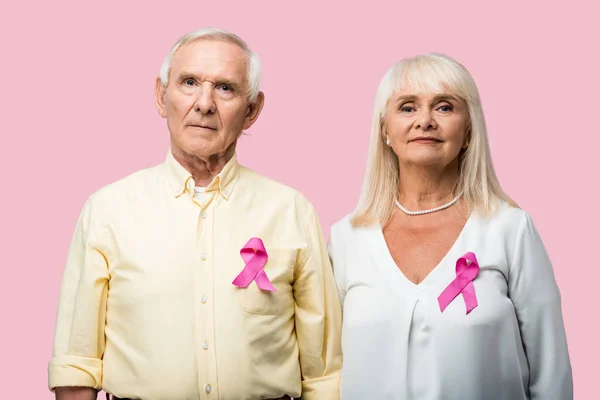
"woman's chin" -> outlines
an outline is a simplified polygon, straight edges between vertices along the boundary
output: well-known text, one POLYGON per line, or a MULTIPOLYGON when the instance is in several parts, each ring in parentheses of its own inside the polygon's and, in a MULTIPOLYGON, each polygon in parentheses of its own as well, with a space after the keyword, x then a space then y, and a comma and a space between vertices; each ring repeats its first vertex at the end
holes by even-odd
POLYGON ((420 166, 424 167, 429 168, 437 166, 443 167, 447 163, 445 159, 439 155, 433 154, 421 154, 402 160, 401 164, 403 163, 414 167, 418 167, 420 166))

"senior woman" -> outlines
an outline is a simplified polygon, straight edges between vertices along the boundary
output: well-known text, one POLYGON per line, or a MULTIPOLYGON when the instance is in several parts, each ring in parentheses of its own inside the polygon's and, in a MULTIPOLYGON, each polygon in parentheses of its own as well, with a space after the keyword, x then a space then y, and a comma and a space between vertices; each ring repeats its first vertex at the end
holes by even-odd
POLYGON ((560 295, 549 258, 530 216, 503 192, 493 170, 480 98, 472 77, 462 65, 445 56, 432 54, 401 60, 385 74, 377 91, 368 162, 362 197, 356 210, 332 227, 329 248, 343 308, 343 346, 342 399, 511 400, 531 399, 572 400, 572 375, 562 316, 560 295))

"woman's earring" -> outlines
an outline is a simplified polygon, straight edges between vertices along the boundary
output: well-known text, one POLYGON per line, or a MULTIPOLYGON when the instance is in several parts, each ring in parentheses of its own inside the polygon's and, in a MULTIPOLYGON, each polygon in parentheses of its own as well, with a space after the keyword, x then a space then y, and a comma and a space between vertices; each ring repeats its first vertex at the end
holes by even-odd
POLYGON ((386 143, 389 147, 391 143, 389 137, 389 136, 386 135, 386 143))

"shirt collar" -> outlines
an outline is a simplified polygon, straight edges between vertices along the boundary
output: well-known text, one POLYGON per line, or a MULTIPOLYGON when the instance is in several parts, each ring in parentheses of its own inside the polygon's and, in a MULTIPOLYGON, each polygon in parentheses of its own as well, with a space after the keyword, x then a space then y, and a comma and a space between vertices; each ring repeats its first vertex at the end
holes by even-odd
MULTIPOLYGON (((185 169, 174 157, 171 150, 167 153, 166 163, 169 182, 176 198, 187 192, 193 197, 194 191, 195 183, 190 172, 185 169)), ((234 154, 221 171, 206 188, 205 192, 207 193, 215 191, 226 200, 229 200, 239 174, 239 164, 236 158, 236 154, 234 154)))

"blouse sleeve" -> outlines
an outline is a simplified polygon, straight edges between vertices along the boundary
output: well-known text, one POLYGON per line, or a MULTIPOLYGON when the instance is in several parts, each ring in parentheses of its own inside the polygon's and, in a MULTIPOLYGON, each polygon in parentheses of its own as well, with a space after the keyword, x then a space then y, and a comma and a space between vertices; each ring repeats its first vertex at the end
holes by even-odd
POLYGON ((549 257, 538 233, 529 215, 525 212, 520 223, 514 255, 509 274, 509 295, 514 305, 530 370, 529 391, 532 400, 566 400, 573 399, 573 389, 572 374, 561 308, 561 298, 549 257))

